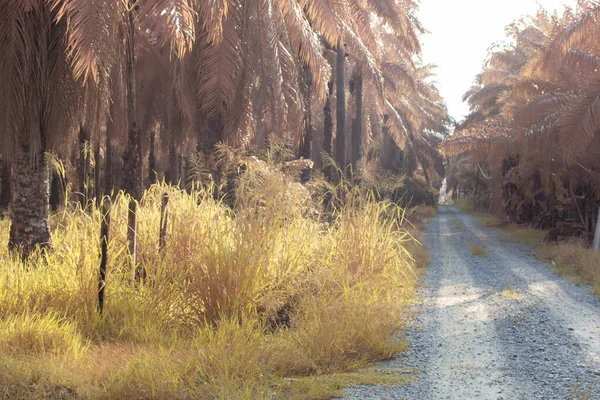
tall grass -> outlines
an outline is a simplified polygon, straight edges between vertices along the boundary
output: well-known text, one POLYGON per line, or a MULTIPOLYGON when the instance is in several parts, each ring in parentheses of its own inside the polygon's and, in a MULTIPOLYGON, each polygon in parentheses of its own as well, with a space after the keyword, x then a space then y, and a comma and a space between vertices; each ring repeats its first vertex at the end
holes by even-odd
POLYGON ((67 208, 51 217, 54 248, 44 254, 35 254, 25 263, 7 251, 8 221, 1 222, 0 245, 0 390, 2 398, 213 398, 232 399, 285 398, 295 380, 280 381, 288 377, 350 371, 376 360, 390 358, 405 345, 392 335, 402 328, 407 303, 411 301, 416 280, 415 261, 406 246, 424 255, 400 224, 403 212, 389 203, 376 202, 356 193, 348 193, 331 224, 323 224, 317 214, 318 205, 312 203, 306 189, 287 177, 259 167, 240 178, 235 209, 229 209, 205 192, 186 193, 164 185, 154 185, 145 195, 138 208, 138 262, 148 273, 145 282, 134 281, 127 253, 127 196, 119 195, 112 202, 109 253, 104 312, 98 314, 97 302, 101 212, 96 208, 67 208), (166 250, 158 252, 161 196, 167 191, 170 197, 171 217, 166 250))

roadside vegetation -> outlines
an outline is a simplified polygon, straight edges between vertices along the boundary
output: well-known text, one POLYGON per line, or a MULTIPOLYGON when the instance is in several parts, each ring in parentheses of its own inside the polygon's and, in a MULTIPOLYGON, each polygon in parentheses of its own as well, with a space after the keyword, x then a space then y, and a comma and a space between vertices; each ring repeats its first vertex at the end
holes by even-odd
POLYGON ((98 277, 102 205, 68 206, 51 215, 53 249, 36 251, 25 261, 6 248, 9 221, 2 221, 0 257, 0 383, 3 398, 202 398, 244 399, 267 398, 328 399, 350 383, 398 383, 405 378, 380 375, 364 367, 377 360, 388 359, 406 346, 400 333, 407 319, 420 271, 428 262, 426 250, 414 239, 423 223, 436 212, 429 206, 412 207, 409 212, 389 201, 376 200, 372 190, 340 185, 335 193, 317 191, 323 185, 313 180, 313 192, 263 162, 255 162, 238 180, 238 201, 232 209, 203 189, 191 193, 160 183, 146 191, 137 208, 137 270, 144 270, 144 280, 135 279, 127 239, 127 215, 130 197, 121 193, 113 201, 110 210, 109 254, 103 313, 98 313, 98 277), (165 193, 169 195, 170 217, 166 246, 160 250, 161 201, 165 193), (323 194, 337 207, 327 212, 323 194))
MULTIPOLYGON (((516 224, 507 224, 497 216, 480 212, 473 211, 466 201, 459 208, 470 213, 481 225, 499 230, 501 234, 501 240, 514 243, 524 243, 533 247, 533 254, 567 279, 581 285, 590 285, 596 295, 600 296, 600 272, 598 268, 600 264, 600 254, 592 249, 589 242, 579 238, 572 238, 555 243, 547 242, 548 231, 532 228, 531 226, 516 224)), ((471 246, 471 252, 475 255, 473 246, 471 246)))
POLYGON ((0 212, 0 397, 11 399, 61 398, 212 399, 328 398, 353 381, 392 380, 361 368, 403 350, 402 332, 420 271, 427 263, 427 253, 417 241, 421 222, 434 215, 445 164, 438 147, 447 133, 449 117, 429 65, 422 64, 420 37, 425 31, 416 17, 417 2, 353 1, 127 0, 17 0, 0 3, 0 212))

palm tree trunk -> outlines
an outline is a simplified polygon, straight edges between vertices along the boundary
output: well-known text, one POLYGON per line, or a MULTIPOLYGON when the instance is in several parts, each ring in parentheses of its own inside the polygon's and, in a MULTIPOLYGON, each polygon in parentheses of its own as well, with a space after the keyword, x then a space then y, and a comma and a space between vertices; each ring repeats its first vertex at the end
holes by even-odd
POLYGON ((336 94, 337 98, 336 107, 336 121, 337 125, 336 136, 336 161, 339 167, 342 171, 346 171, 346 109, 345 76, 345 53, 344 46, 339 42, 337 49, 336 76, 336 94))
POLYGON ((430 185, 430 180, 429 175, 426 169, 421 165, 426 183, 428 187, 432 185, 430 185))
POLYGON ((362 72, 359 71, 354 79, 355 83, 355 94, 356 114, 353 121, 352 134, 352 165, 353 171, 357 171, 358 166, 361 161, 363 155, 362 152, 362 135, 363 113, 363 81, 362 72))
MULTIPOLYGON (((331 99, 333 92, 333 82, 329 81, 328 84, 328 92, 325 105, 323 111, 324 111, 323 134, 324 139, 323 146, 323 151, 330 157, 332 157, 333 148, 332 144, 333 138, 333 120, 331 106, 331 99)), ((333 178, 333 173, 332 168, 326 165, 324 172, 326 178, 331 182, 333 178)))
POLYGON ((0 186, 0 209, 4 210, 7 209, 10 203, 11 195, 11 166, 9 161, 4 157, 3 157, 0 186))
POLYGON ((167 181, 170 184, 174 186, 178 185, 179 181, 179 164, 178 157, 175 144, 175 138, 172 134, 170 138, 168 159, 169 163, 167 181))
POLYGON ((135 59, 134 32, 135 33, 133 9, 128 13, 128 30, 126 42, 126 80, 127 98, 126 103, 127 107, 128 127, 128 138, 125 151, 123 155, 123 189, 135 198, 140 199, 143 192, 143 184, 141 164, 141 140, 139 131, 136 122, 135 59))
POLYGON ((9 250, 20 250, 25 257, 38 245, 51 246, 51 238, 48 225, 49 207, 49 173, 47 161, 41 150, 34 161, 32 155, 28 150, 14 156, 13 163, 14 167, 12 193, 12 200, 10 208, 11 224, 9 238, 9 250))
MULTIPOLYGON (((305 110, 304 115, 304 134, 300 148, 299 155, 305 159, 312 159, 312 141, 313 135, 311 105, 311 97, 312 75, 308 67, 304 67, 303 74, 303 92, 305 110)), ((301 177, 301 181, 305 183, 309 181, 311 176, 311 168, 305 168, 302 172, 301 177)))
MULTIPOLYGON (((213 118, 209 118, 207 122, 207 132, 204 150, 206 155, 209 157, 215 157, 216 147, 218 143, 222 141, 222 137, 224 125, 222 117, 217 117, 213 118)), ((220 198, 220 189, 222 178, 222 166, 217 164, 217 167, 211 171, 214 184, 214 189, 213 196, 216 200, 220 198)))
POLYGON ((55 172, 50 172, 50 186, 49 203, 50 209, 53 213, 57 211, 60 204, 61 198, 61 189, 60 176, 55 172))

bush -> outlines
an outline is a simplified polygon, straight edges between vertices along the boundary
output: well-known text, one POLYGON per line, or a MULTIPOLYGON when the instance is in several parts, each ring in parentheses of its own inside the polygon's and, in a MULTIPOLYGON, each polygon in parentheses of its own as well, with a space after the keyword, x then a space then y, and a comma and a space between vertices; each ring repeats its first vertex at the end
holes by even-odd
POLYGON ((389 358, 405 345, 392 337, 402 326, 417 278, 415 261, 405 246, 418 246, 400 225, 404 212, 392 203, 377 202, 355 190, 346 193, 330 224, 322 224, 313 212, 318 208, 307 196, 306 190, 288 177, 260 165, 240 178, 238 189, 244 196, 232 209, 213 199, 211 192, 188 193, 160 184, 148 189, 138 208, 138 265, 147 272, 144 282, 134 281, 127 252, 126 218, 129 198, 121 194, 114 199, 112 206, 105 307, 102 316, 97 311, 100 211, 95 209, 68 208, 51 217, 54 246, 46 255, 36 254, 25 263, 9 254, 4 239, 0 248, 0 347, 4 345, 2 364, 12 366, 0 372, 5 398, 56 397, 52 388, 65 388, 67 395, 89 398, 216 398, 249 399, 279 396, 276 382, 282 377, 353 370, 375 360, 389 358), (158 248, 161 197, 169 192, 171 212, 167 246, 162 253, 158 248), (24 391, 21 381, 33 389, 24 391))

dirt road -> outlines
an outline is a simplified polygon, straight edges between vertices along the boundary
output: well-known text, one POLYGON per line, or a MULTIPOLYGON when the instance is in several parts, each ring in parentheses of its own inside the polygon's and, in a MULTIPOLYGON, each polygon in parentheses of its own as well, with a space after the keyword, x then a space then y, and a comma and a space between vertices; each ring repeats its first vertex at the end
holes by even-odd
POLYGON ((600 399, 600 303, 587 289, 567 282, 535 258, 528 246, 509 241, 499 231, 480 226, 472 217, 449 206, 442 206, 437 217, 431 221, 423 238, 433 260, 424 279, 420 309, 408 334, 409 350, 391 361, 381 365, 382 370, 399 371, 414 368, 417 372, 413 384, 396 387, 361 386, 348 390, 348 399, 421 399, 426 400, 449 399, 600 399), (488 255, 474 255, 471 246, 481 246, 488 255))

